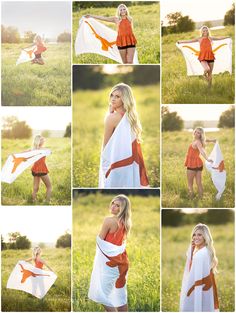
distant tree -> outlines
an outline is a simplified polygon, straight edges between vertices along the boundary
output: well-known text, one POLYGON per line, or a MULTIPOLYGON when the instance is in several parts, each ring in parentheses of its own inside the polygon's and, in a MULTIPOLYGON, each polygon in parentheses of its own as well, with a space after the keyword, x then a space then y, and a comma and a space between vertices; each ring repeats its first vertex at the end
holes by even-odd
POLYGON ((3 250, 7 249, 7 246, 5 242, 4 243, 4 239, 2 235, 1 236, 1 250, 3 250))
POLYGON ((183 218, 184 214, 180 211, 182 210, 168 209, 162 211, 162 225, 165 226, 172 226, 176 227, 180 225, 181 225, 183 218))
POLYGON ((224 25, 235 25, 235 3, 233 3, 232 6, 232 8, 226 12, 225 16, 224 17, 224 25))
POLYGON ((71 34, 67 32, 64 32, 60 34, 57 38, 57 42, 71 42, 71 34))
POLYGON ((177 32, 184 32, 193 31, 195 28, 195 24, 192 19, 189 18, 189 16, 185 16, 181 17, 177 22, 177 26, 176 24, 177 30, 177 32))
POLYGON ((16 239, 20 236, 20 232, 10 232, 12 233, 8 233, 9 241, 11 243, 16 242, 16 239))
POLYGON ((176 25, 179 19, 183 17, 182 13, 180 12, 174 12, 176 13, 171 13, 167 14, 166 18, 168 19, 168 23, 171 27, 172 26, 176 25))
POLYGON ((34 33, 31 31, 26 31, 24 34, 23 42, 24 41, 26 43, 33 43, 34 38, 36 35, 36 33, 34 33))
POLYGON ((20 35, 17 28, 12 26, 5 27, 2 25, 1 29, 1 33, 2 43, 19 43, 20 41, 20 35))
POLYGON ((184 123, 181 117, 179 116, 178 116, 177 112, 170 112, 168 108, 169 107, 162 107, 162 131, 173 131, 182 130, 184 125, 184 123))
POLYGON ((4 118, 2 130, 2 136, 3 138, 16 139, 30 138, 32 135, 32 129, 27 125, 25 121, 19 121, 15 116, 12 116, 4 118))
POLYGON ((17 236, 16 243, 16 249, 29 249, 31 247, 31 243, 29 239, 25 236, 19 236, 18 238, 17 236))
POLYGON ((71 135, 71 123, 69 123, 66 128, 65 132, 64 137, 69 137, 70 139, 71 135))
POLYGON ((73 90, 82 89, 92 89, 96 90, 102 88, 104 85, 104 75, 102 72, 102 68, 99 66, 95 65, 91 66, 89 65, 85 65, 83 66, 73 66, 73 90))
POLYGON ((191 20, 189 16, 183 16, 181 12, 174 12, 176 13, 171 13, 166 16, 166 17, 168 20, 168 25, 170 25, 166 27, 162 27, 162 34, 164 35, 170 33, 176 33, 192 31, 195 29, 195 24, 192 19, 191 20))
POLYGON ((235 107, 233 106, 231 106, 231 108, 227 110, 222 113, 219 120, 218 125, 219 128, 234 128, 235 126, 235 107))
POLYGON ((197 127, 204 127, 204 122, 202 121, 194 121, 193 125, 193 129, 195 129, 197 127))
POLYGON ((41 242, 37 245, 42 249, 44 249, 46 246, 47 245, 43 242, 41 242))
POLYGON ((67 233, 63 234, 65 235, 60 236, 57 240, 56 244, 56 248, 58 248, 63 247, 61 248, 71 247, 71 234, 67 233))
POLYGON ((44 138, 49 138, 50 136, 50 131, 48 130, 43 130, 41 134, 41 136, 46 137, 44 138))
POLYGON ((208 27, 209 28, 213 27, 212 26, 212 23, 209 21, 205 21, 203 24, 203 25, 208 27))
POLYGON ((219 209, 217 210, 208 210, 206 219, 207 219, 206 223, 217 224, 224 224, 232 222, 234 222, 234 212, 231 210, 219 209))

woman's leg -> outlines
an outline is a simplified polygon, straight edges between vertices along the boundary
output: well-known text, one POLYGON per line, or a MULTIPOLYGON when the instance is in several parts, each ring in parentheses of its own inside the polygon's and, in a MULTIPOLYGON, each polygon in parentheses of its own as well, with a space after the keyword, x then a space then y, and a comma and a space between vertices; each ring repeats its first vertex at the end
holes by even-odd
POLYGON ((125 304, 125 305, 118 307, 117 310, 119 312, 128 312, 128 304, 125 304))
POLYGON ((119 51, 123 64, 127 64, 127 49, 119 49, 119 51))
POLYGON ((202 177, 202 171, 197 171, 196 174, 196 182, 198 190, 198 195, 199 193, 200 198, 202 198, 203 194, 202 177))
POLYGON ((116 308, 103 305, 107 313, 108 312, 117 312, 116 308))
POLYGON ((43 65, 44 65, 44 62, 42 58, 38 58, 37 61, 38 64, 43 65))
POLYGON ((201 64, 204 70, 204 77, 206 77, 207 81, 209 76, 210 70, 210 69, 209 65, 207 61, 201 61, 201 64))
POLYGON ((135 52, 135 48, 134 47, 132 48, 128 48, 127 51, 127 63, 129 64, 133 64, 134 54, 135 52))
POLYGON ((214 62, 211 62, 209 63, 210 71, 208 75, 208 82, 210 88, 212 84, 212 74, 214 66, 214 62))
POLYGON ((49 202, 50 202, 51 195, 52 189, 52 188, 49 176, 47 175, 43 176, 41 176, 41 178, 46 187, 46 201, 49 202))
POLYGON ((33 189, 32 198, 33 202, 36 201, 37 193, 39 189, 40 181, 40 177, 34 176, 33 179, 33 189))
POLYGON ((189 196, 192 197, 193 195, 193 186, 194 178, 196 174, 196 172, 192 170, 188 170, 187 168, 187 176, 188 186, 189 196))

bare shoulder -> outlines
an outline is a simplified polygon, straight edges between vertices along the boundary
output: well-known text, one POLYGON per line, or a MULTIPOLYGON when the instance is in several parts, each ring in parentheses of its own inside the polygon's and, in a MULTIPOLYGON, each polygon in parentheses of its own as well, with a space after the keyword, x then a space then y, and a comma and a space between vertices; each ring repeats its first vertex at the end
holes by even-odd
POLYGON ((104 223, 104 224, 108 226, 112 226, 116 224, 117 222, 117 221, 116 217, 107 216, 106 218, 105 216, 104 223))
POLYGON ((114 23, 118 24, 119 22, 119 18, 118 18, 115 16, 113 17, 114 23))
POLYGON ((115 112, 111 113, 110 113, 106 116, 105 123, 105 124, 115 127, 116 127, 119 122, 120 121, 122 117, 119 113, 115 112))

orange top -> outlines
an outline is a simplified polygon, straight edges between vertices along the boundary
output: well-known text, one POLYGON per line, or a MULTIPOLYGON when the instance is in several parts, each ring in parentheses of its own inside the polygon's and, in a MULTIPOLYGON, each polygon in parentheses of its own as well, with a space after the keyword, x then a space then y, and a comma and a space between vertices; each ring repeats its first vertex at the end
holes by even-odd
POLYGON ((214 54, 212 50, 212 46, 211 41, 208 37, 204 37, 201 39, 200 46, 200 51, 199 58, 198 56, 199 61, 208 60, 213 60, 215 59, 214 54))
POLYGON ((191 168, 195 168, 202 167, 203 165, 203 163, 200 157, 200 152, 199 150, 192 147, 192 144, 191 144, 188 149, 188 150, 185 162, 185 166, 191 168))
POLYGON ((125 228, 123 224, 122 225, 118 227, 117 231, 112 233, 108 232, 106 235, 104 240, 116 245, 121 246, 124 240, 126 235, 125 232, 125 228))
POLYGON ((36 258, 34 261, 35 263, 35 267, 41 269, 42 269, 44 264, 40 261, 39 262, 36 258))
POLYGON ((42 41, 41 43, 37 43, 36 45, 37 49, 34 53, 36 54, 40 54, 45 51, 47 50, 47 49, 43 43, 42 41))
POLYGON ((119 23, 118 29, 118 33, 116 41, 117 46, 120 47, 131 45, 135 45, 137 42, 137 41, 133 33, 131 22, 126 18, 124 19, 122 19, 119 23))
POLYGON ((47 173, 49 172, 45 162, 46 157, 45 156, 43 157, 34 163, 33 167, 31 168, 32 172, 37 173, 47 173))

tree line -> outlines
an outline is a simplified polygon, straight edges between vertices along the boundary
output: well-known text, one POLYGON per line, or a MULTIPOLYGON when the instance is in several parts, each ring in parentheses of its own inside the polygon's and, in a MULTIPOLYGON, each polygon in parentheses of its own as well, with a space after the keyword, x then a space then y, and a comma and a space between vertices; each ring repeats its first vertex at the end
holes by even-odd
MULTIPOLYGON (((8 242, 5 242, 3 236, 1 236, 1 250, 7 250, 30 249, 32 245, 31 241, 26 237, 28 236, 23 236, 18 232, 12 232, 8 234, 9 240, 8 242)), ((70 234, 66 232, 66 233, 61 236, 57 239, 56 246, 56 248, 64 248, 71 247, 71 234, 70 234)), ((44 246, 44 242, 38 245, 42 248, 44 246)))
POLYGON ((138 5, 149 5, 157 3, 156 1, 147 1, 149 2, 143 1, 131 1, 133 2, 127 1, 104 1, 83 1, 77 2, 79 1, 74 1, 73 4, 73 13, 82 9, 93 8, 117 8, 119 4, 124 4, 128 7, 138 5))
MULTIPOLYGON (((2 43, 33 43, 34 39, 37 34, 31 31, 27 31, 25 32, 23 37, 21 38, 20 34, 17 28, 13 26, 7 26, 1 25, 1 35, 2 43)), ((71 34, 68 32, 64 32, 60 34, 59 34, 57 38, 57 42, 70 42, 71 40, 71 34)))

